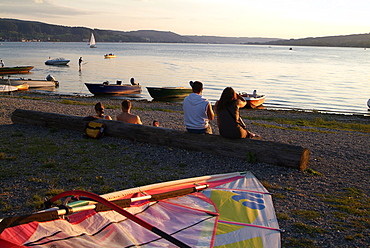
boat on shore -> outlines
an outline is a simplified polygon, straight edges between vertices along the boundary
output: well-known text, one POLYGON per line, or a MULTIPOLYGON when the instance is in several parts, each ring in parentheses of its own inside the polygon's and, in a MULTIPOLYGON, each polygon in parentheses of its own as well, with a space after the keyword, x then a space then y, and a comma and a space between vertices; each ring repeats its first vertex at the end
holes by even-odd
POLYGON ((50 59, 45 62, 46 65, 66 65, 71 61, 64 58, 56 58, 54 59, 50 59))
POLYGON ((246 107, 249 108, 256 108, 262 105, 265 101, 266 96, 264 95, 260 95, 255 92, 252 93, 254 94, 242 93, 241 95, 247 102, 246 107))
POLYGON ((24 91, 29 89, 29 87, 28 83, 25 83, 15 86, 18 90, 19 91, 24 91))
POLYGON ((15 67, 0 67, 0 74, 14 74, 27 73, 35 67, 33 66, 17 66, 15 67))
POLYGON ((13 86, 7 85, 0 85, 0 93, 7 93, 15 91, 19 90, 18 89, 18 88, 13 86))
POLYGON ((29 79, 25 78, 6 78, 8 79, 2 78, 0 80, 0 84, 3 85, 17 86, 22 85, 25 83, 29 85, 29 88, 33 88, 50 87, 55 87, 59 86, 59 82, 55 80, 54 76, 48 75, 45 80, 40 79, 40 80, 29 79))
POLYGON ((192 93, 192 88, 180 87, 146 87, 150 95, 153 99, 165 99, 180 98, 184 98, 190 94, 192 93))
POLYGON ((116 58, 116 55, 115 55, 111 53, 110 54, 106 54, 105 53, 104 58, 116 58))
POLYGON ((99 84, 91 83, 85 83, 86 86, 91 93, 95 95, 114 94, 140 94, 141 92, 141 86, 137 84, 122 84, 122 81, 117 81, 116 84, 111 84, 107 81, 99 84))

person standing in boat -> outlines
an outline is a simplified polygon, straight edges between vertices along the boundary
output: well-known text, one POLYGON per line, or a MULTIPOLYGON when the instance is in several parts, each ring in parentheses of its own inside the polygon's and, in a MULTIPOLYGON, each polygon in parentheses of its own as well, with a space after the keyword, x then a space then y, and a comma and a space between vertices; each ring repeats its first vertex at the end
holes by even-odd
POLYGON ((5 67, 5 64, 2 59, 0 62, 1 67, 5 67))
POLYGON ((241 120, 239 109, 245 107, 246 103, 247 103, 245 99, 234 91, 232 87, 226 87, 223 91, 221 95, 220 100, 216 102, 215 107, 215 111, 217 115, 217 123, 219 130, 221 136, 232 139, 246 138, 261 139, 261 136, 255 134, 248 131, 246 126, 242 119, 241 120))
POLYGON ((121 106, 122 104, 122 113, 116 116, 117 121, 120 121, 126 123, 138 124, 142 124, 142 123, 139 116, 130 113, 132 107, 131 102, 130 100, 123 100, 121 106))
POLYGON ((204 134, 212 134, 212 129, 208 121, 212 121, 214 118, 214 113, 212 107, 210 103, 207 99, 202 96, 203 86, 202 82, 198 81, 193 82, 191 80, 190 83, 193 92, 184 99, 183 103, 184 117, 184 121, 186 128, 189 133, 204 134))
POLYGON ((79 70, 80 72, 82 68, 82 64, 83 60, 81 56, 78 61, 79 66, 79 70))

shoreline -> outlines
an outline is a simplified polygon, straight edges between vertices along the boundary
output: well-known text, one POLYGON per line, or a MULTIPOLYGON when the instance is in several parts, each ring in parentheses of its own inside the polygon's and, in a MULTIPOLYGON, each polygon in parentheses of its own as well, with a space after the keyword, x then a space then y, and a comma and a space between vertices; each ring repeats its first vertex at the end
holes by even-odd
MULTIPOLYGON (((264 140, 299 145, 309 149, 311 154, 308 171, 303 172, 288 168, 259 163, 251 164, 244 160, 217 156, 168 147, 159 146, 108 137, 98 140, 84 140, 81 134, 74 131, 56 130, 12 124, 9 116, 17 108, 73 115, 86 116, 93 114, 93 105, 101 100, 106 108, 106 113, 114 118, 119 111, 120 100, 111 100, 100 98, 86 98, 66 96, 48 96, 26 93, 24 98, 1 96, 0 116, 1 152, 14 159, 5 159, 0 168, 0 172, 6 174, 6 179, 1 181, 0 205, 4 210, 9 204, 13 208, 0 212, 0 217, 29 213, 33 209, 24 202, 30 202, 35 192, 44 198, 46 189, 59 188, 65 190, 75 189, 81 187, 100 193, 105 192, 100 184, 112 190, 118 190, 132 187, 138 184, 149 184, 162 181, 214 174, 249 170, 258 178, 273 195, 274 204, 280 227, 286 231, 282 235, 282 247, 292 247, 294 242, 307 243, 312 242, 313 247, 363 247, 370 242, 368 223, 360 228, 357 214, 347 214, 345 219, 338 217, 339 210, 325 201, 326 197, 339 196, 348 189, 357 189, 365 200, 364 204, 369 204, 370 138, 370 133, 333 130, 329 128, 312 128, 321 132, 309 132, 300 130, 276 128, 293 125, 275 123, 265 120, 245 120, 251 131, 262 135, 264 140), (101 149, 98 161, 85 153, 95 149, 101 149), (322 228, 326 232, 309 233, 306 228, 322 228), (315 212, 317 217, 309 219, 302 213, 315 212), (44 146, 35 142, 40 139, 49 146, 41 152, 44 146), (79 175, 70 175, 71 167, 74 172, 79 170, 79 175), (147 171, 142 179, 139 175, 139 171, 147 171), (353 221, 357 224, 348 226, 349 221, 353 221), (340 228, 337 223, 341 223, 347 228, 340 228), (20 143, 29 148, 21 149, 20 143), (104 179, 96 179, 99 175, 104 179), (41 182, 35 179, 40 178, 41 182)), ((133 113, 138 114, 145 125, 151 125, 153 119, 157 119, 163 127, 185 131, 181 104, 159 102, 133 101, 133 113)), ((243 109, 240 115, 259 118, 263 117, 309 119, 322 118, 344 122, 369 124, 370 117, 288 111, 243 109)), ((214 133, 219 134, 216 125, 214 120, 211 123, 214 133)))

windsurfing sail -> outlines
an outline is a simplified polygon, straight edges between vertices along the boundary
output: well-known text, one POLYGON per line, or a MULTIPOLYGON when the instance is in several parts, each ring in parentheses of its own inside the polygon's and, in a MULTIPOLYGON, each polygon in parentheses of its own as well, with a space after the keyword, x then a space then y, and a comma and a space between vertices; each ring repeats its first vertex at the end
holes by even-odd
POLYGON ((272 197, 252 173, 248 172, 238 172, 185 179, 151 185, 120 191, 99 196, 92 193, 80 191, 68 191, 49 199, 50 204, 64 197, 65 204, 26 216, 4 218, 0 223, 0 247, 8 248, 13 247, 151 247, 215 247, 219 248, 256 247, 280 248, 281 244, 279 228, 272 201, 272 197), (68 203, 72 199, 78 199, 72 202, 68 203))
POLYGON ((93 33, 91 33, 90 44, 89 42, 90 48, 96 48, 97 46, 96 45, 95 38, 93 33))

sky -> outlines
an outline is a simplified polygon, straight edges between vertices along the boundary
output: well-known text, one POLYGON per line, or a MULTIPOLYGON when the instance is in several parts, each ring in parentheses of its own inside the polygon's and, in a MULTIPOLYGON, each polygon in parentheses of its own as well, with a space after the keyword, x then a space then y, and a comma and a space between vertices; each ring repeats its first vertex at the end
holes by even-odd
POLYGON ((364 0, 216 0, 0 0, 0 18, 8 18, 42 22, 66 26, 80 26, 90 28, 125 31, 148 30, 171 31, 181 35, 203 35, 233 37, 258 37, 291 39, 367 33, 370 33, 370 0, 364 0))

